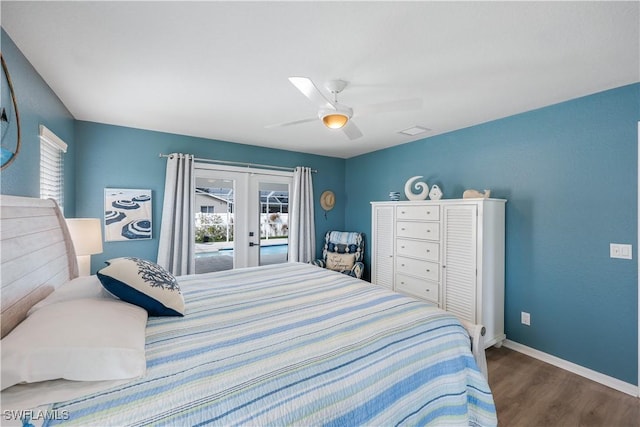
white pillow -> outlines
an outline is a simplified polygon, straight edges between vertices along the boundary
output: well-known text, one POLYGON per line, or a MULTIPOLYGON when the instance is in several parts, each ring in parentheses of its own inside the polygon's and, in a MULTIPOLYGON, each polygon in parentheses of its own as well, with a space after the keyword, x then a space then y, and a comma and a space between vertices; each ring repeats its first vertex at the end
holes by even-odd
POLYGON ((326 268, 331 270, 338 271, 352 270, 355 262, 355 254, 348 254, 332 253, 327 253, 326 268))
POLYGON ((164 268, 150 261, 133 257, 126 257, 107 260, 108 266, 101 269, 96 274, 104 287, 110 293, 123 300, 146 309, 150 316, 184 316, 185 310, 184 299, 175 277, 164 268))
POLYGON ((115 298, 103 288, 96 275, 79 277, 74 279, 61 285, 45 298, 36 304, 27 312, 27 316, 47 305, 63 301, 82 298, 102 298, 113 299, 115 298))
POLYGON ((2 389, 24 382, 30 383, 58 379, 81 381, 97 381, 127 379, 141 377, 146 372, 145 343, 145 331, 148 312, 136 306, 113 299, 76 299, 47 305, 35 311, 2 339, 1 370, 2 389))

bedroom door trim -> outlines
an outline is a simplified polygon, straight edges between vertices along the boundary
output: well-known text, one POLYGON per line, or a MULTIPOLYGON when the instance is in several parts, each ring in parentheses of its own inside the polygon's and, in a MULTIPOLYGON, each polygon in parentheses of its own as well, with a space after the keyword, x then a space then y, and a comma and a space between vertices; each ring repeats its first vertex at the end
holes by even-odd
POLYGON ((638 141, 637 147, 638 155, 637 167, 638 179, 637 192, 638 190, 637 199, 638 204, 637 208, 638 232, 636 248, 636 261, 638 273, 638 303, 637 307, 638 311, 638 323, 637 327, 638 337, 638 382, 637 397, 640 398, 640 250, 639 252, 640 246, 640 121, 638 121, 638 131, 637 135, 638 141))
POLYGON ((196 161, 195 166, 196 174, 210 172, 225 175, 234 180, 238 186, 235 190, 235 211, 234 250, 233 268, 238 268, 256 266, 260 264, 260 223, 259 219, 260 205, 256 198, 261 182, 267 182, 289 183, 290 188, 293 177, 293 172, 253 168, 201 163, 196 161))

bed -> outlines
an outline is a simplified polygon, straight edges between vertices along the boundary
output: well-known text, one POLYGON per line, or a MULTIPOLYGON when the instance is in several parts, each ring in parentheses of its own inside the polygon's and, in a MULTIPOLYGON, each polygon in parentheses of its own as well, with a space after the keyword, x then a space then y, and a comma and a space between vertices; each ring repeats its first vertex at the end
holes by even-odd
MULTIPOLYGON (((185 317, 148 317, 144 330, 145 374, 128 380, 86 381, 59 380, 15 385, 2 391, 3 425, 27 420, 35 425, 353 425, 497 425, 493 395, 473 353, 469 331, 480 340, 480 329, 462 325, 454 316, 425 303, 345 275, 307 264, 291 263, 176 278, 185 301, 185 317), (51 400, 49 390, 62 389, 65 400, 51 400)), ((37 315, 27 313, 48 292, 61 290, 77 273, 64 222, 53 202, 2 196, 2 336, 37 315), (36 256, 29 263, 19 261, 35 252, 49 254, 35 269, 36 256), (41 237, 28 240, 26 236, 36 233, 41 237)), ((109 304, 130 305, 107 295, 109 304)), ((82 279, 88 284, 96 277, 82 279)))

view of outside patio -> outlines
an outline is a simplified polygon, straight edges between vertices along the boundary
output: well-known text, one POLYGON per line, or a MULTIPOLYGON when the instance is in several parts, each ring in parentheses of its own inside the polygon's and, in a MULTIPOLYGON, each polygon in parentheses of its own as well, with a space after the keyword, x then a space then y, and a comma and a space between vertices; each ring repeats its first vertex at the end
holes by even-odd
MULTIPOLYGON (((229 188, 198 188, 196 195, 195 234, 196 256, 196 273, 225 270, 233 268, 234 230, 235 219, 234 214, 233 190, 229 188)), ((286 262, 287 256, 288 228, 288 192, 266 191, 260 191, 260 265, 272 264, 286 262)))
MULTIPOLYGON (((197 212, 195 219, 195 239, 197 243, 212 243, 211 248, 230 248, 229 242, 233 242, 234 227, 234 214, 229 212, 223 213, 207 213, 197 212)), ((288 213, 260 213, 260 238, 265 240, 282 239, 287 239, 288 235, 288 213)))

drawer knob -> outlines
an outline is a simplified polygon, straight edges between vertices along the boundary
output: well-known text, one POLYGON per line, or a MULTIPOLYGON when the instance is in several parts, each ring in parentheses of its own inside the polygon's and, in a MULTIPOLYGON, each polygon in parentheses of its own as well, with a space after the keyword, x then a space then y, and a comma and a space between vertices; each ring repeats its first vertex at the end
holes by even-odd
POLYGON ((400 229, 403 231, 405 231, 405 228, 403 227, 400 229))
POLYGON ((430 269, 427 269, 426 272, 430 272, 430 269))
POLYGON ((431 212, 429 211, 427 211, 427 215, 430 215, 431 212))
POLYGON ((405 247, 406 246, 402 245, 401 248, 404 249, 405 247))
POLYGON ((425 293, 426 291, 427 293, 431 291, 429 289, 425 289, 425 293))
POLYGON ((428 249, 425 251, 428 253, 430 253, 430 250, 428 249))
POLYGON ((432 230, 429 229, 427 229, 427 233, 428 233, 432 230))

